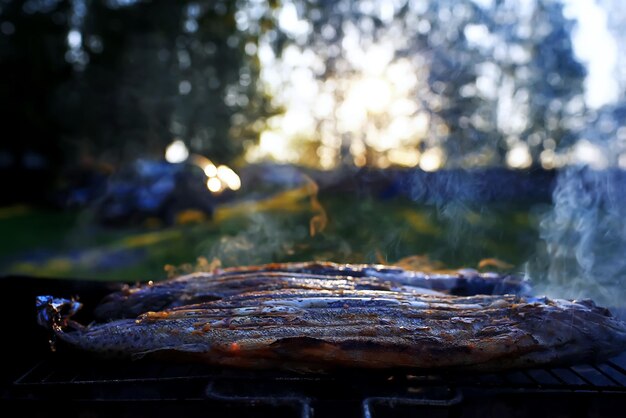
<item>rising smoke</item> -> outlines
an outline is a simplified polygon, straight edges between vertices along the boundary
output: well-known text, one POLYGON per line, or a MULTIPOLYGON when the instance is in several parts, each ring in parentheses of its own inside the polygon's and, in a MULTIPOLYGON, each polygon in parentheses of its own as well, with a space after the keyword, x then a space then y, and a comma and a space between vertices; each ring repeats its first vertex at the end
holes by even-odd
POLYGON ((528 275, 534 280, 537 290, 553 297, 570 298, 593 298, 596 302, 609 306, 623 306, 626 295, 624 281, 626 277, 626 191, 624 187, 626 179, 626 173, 619 169, 606 169, 598 170, 585 166, 565 168, 559 175, 553 197, 553 208, 544 215, 540 225, 540 235, 541 241, 537 257, 528 264, 528 275))
POLYGON ((217 242, 212 245, 208 252, 208 259, 218 259, 223 266, 229 266, 261 264, 280 260, 301 242, 307 239, 308 233, 306 225, 302 223, 298 224, 294 219, 286 219, 272 214, 258 212, 249 214, 247 225, 233 235, 225 235, 217 242))

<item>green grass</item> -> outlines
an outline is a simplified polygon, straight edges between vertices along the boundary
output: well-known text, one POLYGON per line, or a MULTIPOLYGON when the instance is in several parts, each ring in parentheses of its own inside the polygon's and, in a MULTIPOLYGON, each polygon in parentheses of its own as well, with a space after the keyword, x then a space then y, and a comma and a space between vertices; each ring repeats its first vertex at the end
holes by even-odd
POLYGON ((50 277, 73 277, 108 280, 157 280, 166 277, 165 265, 179 266, 186 263, 193 267, 199 256, 209 260, 218 259, 226 266, 244 264, 315 259, 342 262, 393 262, 410 255, 426 255, 432 260, 439 260, 449 267, 475 267, 482 258, 496 258, 511 264, 518 270, 534 251, 537 240, 537 220, 529 207, 495 205, 479 207, 452 205, 441 207, 421 206, 407 200, 397 199, 381 201, 370 198, 322 196, 320 201, 328 216, 328 224, 323 232, 310 237, 309 222, 312 214, 307 202, 274 206, 261 210, 236 213, 219 222, 207 221, 157 229, 139 228, 115 229, 103 228, 93 224, 86 215, 78 212, 59 212, 24 208, 0 211, 0 274, 19 273, 50 277))
POLYGON ((61 237, 70 230, 76 219, 76 213, 68 212, 58 212, 35 210, 21 205, 8 208, 0 208, 0 257, 18 253, 32 249, 39 246, 55 246, 61 237))

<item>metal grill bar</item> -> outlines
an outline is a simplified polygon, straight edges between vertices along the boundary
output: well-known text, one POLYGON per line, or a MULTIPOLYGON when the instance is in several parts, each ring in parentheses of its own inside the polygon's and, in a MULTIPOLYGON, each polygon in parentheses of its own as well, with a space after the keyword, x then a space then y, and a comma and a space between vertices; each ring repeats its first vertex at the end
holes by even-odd
MULTIPOLYGON (((605 372, 604 369, 603 365, 594 365, 593 368, 610 381, 612 386, 621 386, 621 384, 608 373, 605 372)), ((610 365, 606 367, 610 368, 610 365)))
POLYGON ((596 366, 612 379, 620 386, 626 386, 626 374, 622 372, 614 366, 610 363, 599 364, 601 365, 596 366))
POLYGON ((514 371, 516 372, 511 372, 505 375, 506 380, 509 385, 518 386, 525 386, 529 385, 533 383, 532 379, 527 376, 524 372, 520 371, 514 371))
POLYGON ((589 383, 582 378, 576 373, 573 370, 565 368, 557 368, 552 370, 553 374, 557 376, 564 384, 576 386, 581 386, 589 383))
POLYGON ((478 396, 484 400, 486 396, 565 396, 566 402, 580 400, 580 394, 619 395, 623 403, 626 399, 626 375, 619 366, 611 362, 595 365, 583 365, 565 368, 521 370, 503 373, 427 375, 357 371, 323 375, 300 375, 281 372, 217 369, 206 366, 177 365, 139 361, 128 363, 105 362, 92 364, 88 361, 57 361, 53 359, 38 364, 13 383, 15 399, 28 399, 125 402, 204 401, 224 411, 234 410, 243 413, 255 413, 260 410, 273 417, 321 418, 332 415, 339 404, 347 416, 375 418, 406 413, 415 414, 420 410, 427 411, 440 410, 442 414, 450 408, 464 408, 478 396))
POLYGON ((300 418, 309 418, 312 416, 311 405, 311 400, 303 396, 291 396, 277 395, 259 396, 237 395, 227 394, 221 393, 217 387, 217 382, 212 382, 207 386, 206 395, 209 399, 225 402, 243 403, 252 406, 259 404, 274 406, 284 406, 295 407, 299 412, 300 418))
MULTIPOLYGON (((626 391, 626 370, 613 360, 599 365, 580 365, 567 368, 534 369, 495 374, 456 374, 436 375, 366 374, 360 375, 344 372, 340 375, 324 375, 306 376, 279 372, 262 374, 268 381, 289 380, 300 382, 307 380, 312 381, 358 380, 363 377, 372 384, 380 384, 386 380, 401 382, 407 387, 415 387, 443 385, 468 386, 487 388, 537 389, 546 388, 568 390, 574 390, 594 388, 626 391)), ((138 361, 125 363, 105 362, 93 364, 89 362, 72 361, 70 362, 49 360, 38 363, 14 382, 14 386, 84 385, 95 384, 155 383, 169 381, 202 380, 212 380, 222 377, 244 381, 253 377, 259 381, 259 373, 231 370, 222 370, 200 365, 176 365, 138 361)))
POLYGON ((526 372, 527 376, 533 381, 540 387, 547 386, 559 386, 559 380, 552 374, 546 369, 532 369, 527 371, 526 372))
POLYGON ((417 373, 360 371, 345 371, 329 374, 302 375, 288 372, 253 371, 213 368, 209 366, 162 363, 144 360, 132 362, 118 361, 96 361, 92 358, 64 358, 56 355, 36 365, 13 383, 14 399, 52 399, 114 401, 141 401, 158 402, 170 400, 188 400, 210 402, 223 408, 238 408, 243 411, 258 405, 269 412, 270 416, 312 418, 315 410, 318 418, 342 403, 344 409, 367 418, 386 416, 396 408, 413 412, 413 408, 431 409, 445 409, 461 404, 471 403, 474 396, 504 395, 509 396, 533 396, 537 395, 562 396, 573 402, 583 393, 611 396, 618 395, 622 403, 626 398, 626 356, 602 364, 514 371, 484 374, 472 373, 421 374, 417 373))
POLYGON ((449 407, 461 403, 463 396, 462 392, 458 388, 452 392, 451 396, 441 399, 424 398, 414 397, 410 398, 406 397, 369 397, 363 400, 362 404, 363 418, 373 418, 373 407, 376 405, 385 405, 390 407, 403 406, 424 406, 449 407))
POLYGON ((601 387, 606 387, 615 386, 614 381, 608 379, 597 369, 592 366, 588 365, 582 365, 578 366, 572 366, 571 369, 580 376, 590 383, 591 385, 601 387))

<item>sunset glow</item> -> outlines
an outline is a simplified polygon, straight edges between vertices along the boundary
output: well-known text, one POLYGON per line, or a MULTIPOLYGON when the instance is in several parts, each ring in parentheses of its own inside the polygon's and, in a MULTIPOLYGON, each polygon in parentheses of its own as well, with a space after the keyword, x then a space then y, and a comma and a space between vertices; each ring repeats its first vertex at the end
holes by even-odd
MULTIPOLYGON (((352 75, 322 79, 316 78, 313 69, 322 64, 318 58, 296 48, 290 48, 280 57, 276 57, 270 49, 261 47, 259 55, 263 64, 262 77, 280 104, 285 107, 286 112, 268 119, 268 128, 261 133, 258 145, 250 144, 246 150, 245 160, 253 162, 269 159, 279 162, 317 165, 325 169, 333 169, 340 160, 341 147, 347 147, 356 166, 368 164, 384 167, 392 165, 410 167, 419 165, 421 153, 417 147, 426 139, 432 123, 430 117, 418 104, 413 95, 420 76, 424 76, 408 58, 393 59, 393 45, 387 41, 364 49, 358 45, 357 35, 353 33, 346 44, 346 58, 356 70, 352 75), (312 159, 302 154, 302 146, 317 140, 321 142, 312 159)), ((425 155, 424 167, 438 169, 445 159, 444 149, 439 148, 425 155)))

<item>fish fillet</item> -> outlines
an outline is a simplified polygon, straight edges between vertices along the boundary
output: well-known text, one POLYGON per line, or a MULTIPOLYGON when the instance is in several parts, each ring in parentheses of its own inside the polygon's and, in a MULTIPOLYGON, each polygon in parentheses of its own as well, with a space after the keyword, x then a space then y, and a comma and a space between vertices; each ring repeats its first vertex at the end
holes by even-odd
POLYGON ((80 307, 77 302, 43 296, 38 298, 39 323, 52 329, 58 338, 75 347, 97 353, 130 356, 165 355, 223 366, 250 368, 274 368, 307 371, 338 368, 364 368, 379 369, 398 368, 476 370, 494 370, 564 364, 601 360, 626 349, 626 325, 589 300, 575 301, 502 295, 474 296, 420 295, 394 291, 368 290, 281 289, 234 294, 217 300, 154 312, 147 312, 134 319, 122 319, 83 327, 71 321, 71 316, 80 307))
POLYGON ((418 294, 449 294, 462 296, 476 294, 513 294, 524 295, 529 293, 529 284, 518 277, 493 273, 479 273, 474 270, 460 270, 455 274, 436 274, 413 271, 391 266, 360 264, 338 264, 327 262, 306 262, 302 263, 280 263, 223 269, 210 273, 196 273, 153 284, 145 284, 134 287, 127 287, 106 297, 94 312, 100 319, 133 318, 144 312, 161 310, 196 303, 224 298, 232 295, 251 291, 288 289, 329 290, 384 290, 418 294))

